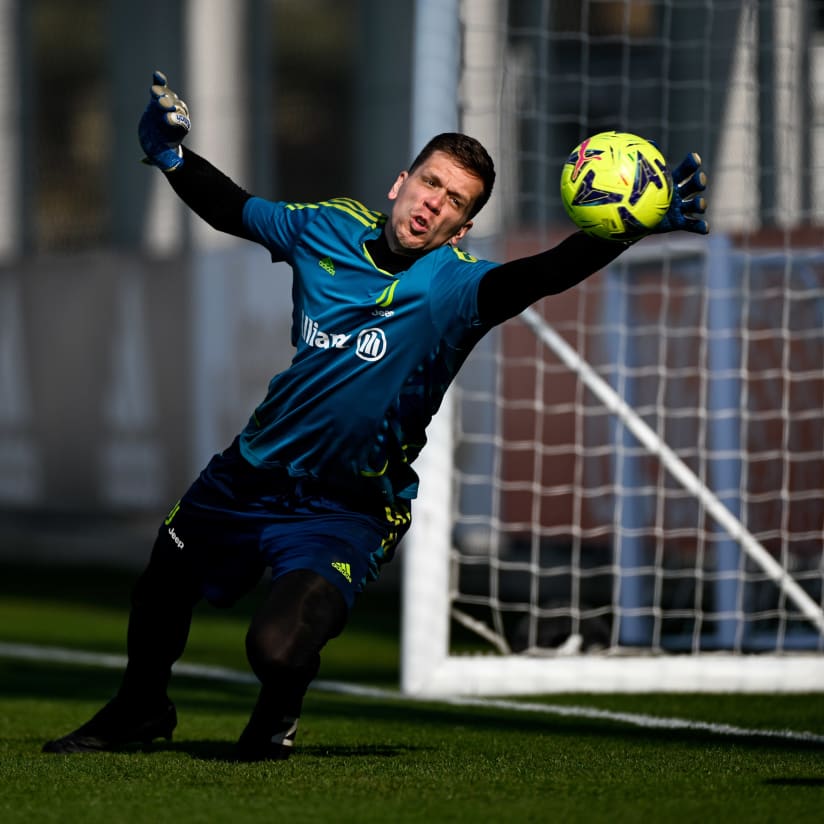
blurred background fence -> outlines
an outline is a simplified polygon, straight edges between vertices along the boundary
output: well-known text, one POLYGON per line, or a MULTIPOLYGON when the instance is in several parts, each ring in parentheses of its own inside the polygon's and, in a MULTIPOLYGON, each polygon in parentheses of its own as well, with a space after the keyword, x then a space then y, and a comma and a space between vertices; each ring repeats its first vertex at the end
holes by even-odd
POLYGON ((347 194, 378 205, 409 154, 410 55, 414 3, 373 0, 177 0, 134 3, 117 0, 0 0, 0 477, 0 556, 20 553, 127 560, 133 552, 143 557, 157 518, 178 497, 207 457, 227 444, 260 399, 270 376, 289 361, 289 272, 272 266, 265 251, 218 236, 185 211, 160 175, 143 165, 135 127, 146 103, 153 69, 162 69, 192 107, 194 126, 188 143, 253 193, 303 201, 347 194))
POLYGON ((501 256, 536 250, 570 229, 558 207, 557 177, 566 154, 584 135, 622 123, 658 139, 672 158, 698 147, 713 177, 712 227, 756 247, 769 239, 784 249, 820 247, 824 202, 817 151, 822 146, 822 3, 799 0, 717 0, 711 4, 679 0, 208 0, 0 0, 0 556, 23 552, 128 560, 134 535, 142 558, 155 523, 212 453, 222 448, 245 422, 273 373, 288 363, 289 277, 263 250, 219 236, 187 213, 159 174, 141 164, 135 129, 156 67, 190 104, 194 124, 188 143, 256 195, 306 201, 346 194, 382 209, 389 184, 420 147, 413 115, 457 89, 453 105, 463 127, 490 143, 501 175, 500 189, 473 232, 480 253, 501 256), (460 27, 458 54, 426 48, 430 34, 418 27, 424 6, 460 27))

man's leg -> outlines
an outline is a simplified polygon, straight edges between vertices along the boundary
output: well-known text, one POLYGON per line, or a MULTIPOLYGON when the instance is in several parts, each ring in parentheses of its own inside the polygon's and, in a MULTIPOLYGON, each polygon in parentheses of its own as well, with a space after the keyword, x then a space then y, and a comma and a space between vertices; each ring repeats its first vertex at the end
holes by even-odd
POLYGON ((242 760, 285 759, 290 754, 304 697, 310 683, 316 677, 320 664, 320 651, 327 642, 341 633, 348 617, 347 604, 340 590, 321 576, 309 570, 295 570, 275 580, 266 600, 252 620, 246 639, 247 656, 253 670, 262 683, 259 696, 249 721, 238 742, 237 757, 242 760))
POLYGON ((46 743, 43 752, 62 753, 108 750, 133 742, 147 742, 160 737, 170 739, 177 722, 175 708, 167 694, 172 665, 182 654, 188 637, 193 606, 199 600, 200 584, 178 549, 172 545, 167 535, 161 533, 155 544, 149 564, 137 581, 132 594, 127 640, 128 661, 119 692, 92 719, 66 736, 46 743))

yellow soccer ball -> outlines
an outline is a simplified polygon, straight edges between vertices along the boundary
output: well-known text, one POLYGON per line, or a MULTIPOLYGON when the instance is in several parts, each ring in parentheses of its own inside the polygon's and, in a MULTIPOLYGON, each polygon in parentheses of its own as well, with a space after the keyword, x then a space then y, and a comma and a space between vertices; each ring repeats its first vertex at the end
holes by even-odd
POLYGON ((611 240, 633 240, 648 234, 660 221, 670 206, 673 182, 666 160, 658 148, 648 140, 630 133, 611 131, 597 134, 585 140, 571 152, 562 170, 560 187, 563 204, 572 221, 587 234, 611 240))

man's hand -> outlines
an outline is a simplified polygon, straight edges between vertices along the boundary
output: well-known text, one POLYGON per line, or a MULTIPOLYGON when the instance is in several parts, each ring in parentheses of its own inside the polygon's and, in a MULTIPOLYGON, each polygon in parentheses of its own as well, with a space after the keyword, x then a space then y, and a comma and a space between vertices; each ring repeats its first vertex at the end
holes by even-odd
POLYGON ((707 177, 702 168, 700 155, 694 152, 687 155, 680 165, 672 171, 673 193, 669 208, 660 222, 650 233, 663 233, 682 230, 700 234, 708 234, 709 230, 708 222, 700 217, 706 211, 706 201, 700 194, 707 186, 707 177))
POLYGON ((167 87, 167 78, 161 71, 154 71, 150 100, 139 122, 138 131, 139 139, 146 156, 144 162, 157 166, 165 172, 173 171, 183 163, 181 143, 188 133, 191 125, 186 104, 176 93, 167 87))

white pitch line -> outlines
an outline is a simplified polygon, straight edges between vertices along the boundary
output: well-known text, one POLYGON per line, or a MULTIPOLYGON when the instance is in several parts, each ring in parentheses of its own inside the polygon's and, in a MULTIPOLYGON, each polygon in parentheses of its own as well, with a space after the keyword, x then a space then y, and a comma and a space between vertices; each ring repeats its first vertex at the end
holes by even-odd
MULTIPOLYGON (((322 679, 312 682, 312 690, 383 700, 423 703, 440 703, 449 705, 501 710, 610 721, 647 729, 683 730, 704 732, 722 736, 757 738, 762 737, 783 739, 824 745, 824 735, 803 731, 758 729, 744 728, 732 725, 613 711, 589 707, 486 698, 438 696, 409 696, 398 691, 322 679)), ((0 657, 44 662, 94 666, 111 669, 123 669, 126 664, 125 656, 90 652, 62 648, 0 642, 0 657)), ((259 684, 258 679, 252 674, 217 666, 206 666, 179 662, 173 668, 176 675, 236 683, 259 684)))

